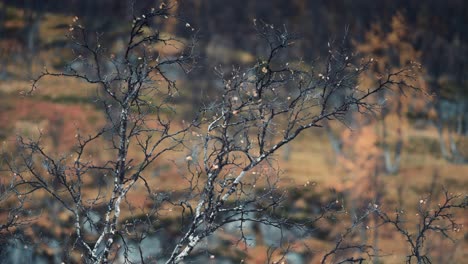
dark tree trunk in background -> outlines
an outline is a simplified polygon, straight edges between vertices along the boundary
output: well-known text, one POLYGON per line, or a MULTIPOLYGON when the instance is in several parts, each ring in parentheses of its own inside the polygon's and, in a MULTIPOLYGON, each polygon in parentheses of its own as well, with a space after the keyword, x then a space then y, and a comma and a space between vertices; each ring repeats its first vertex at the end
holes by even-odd
POLYGON ((4 23, 6 19, 6 11, 5 13, 6 7, 5 9, 4 3, 0 3, 0 35, 4 33, 4 23))
POLYGON ((38 1, 34 1, 26 1, 25 14, 24 18, 25 20, 25 43, 27 51, 25 55, 26 62, 28 72, 27 76, 29 79, 33 77, 34 64, 36 56, 40 47, 40 42, 39 31, 43 15, 43 11, 45 7, 45 4, 42 4, 38 1))
POLYGON ((439 145, 441 156, 445 159, 450 160, 450 155, 446 147, 444 139, 444 127, 443 112, 444 110, 441 103, 441 88, 438 84, 436 80, 438 79, 438 68, 433 71, 434 81, 428 82, 434 95, 434 99, 433 106, 435 111, 437 115, 436 120, 434 120, 434 124, 437 130, 439 139, 439 145))

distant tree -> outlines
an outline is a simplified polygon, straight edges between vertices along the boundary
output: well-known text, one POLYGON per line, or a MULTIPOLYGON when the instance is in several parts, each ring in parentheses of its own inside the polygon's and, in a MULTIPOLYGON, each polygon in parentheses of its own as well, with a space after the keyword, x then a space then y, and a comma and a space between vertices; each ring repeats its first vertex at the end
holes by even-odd
MULTIPOLYGON (((359 52, 376 60, 373 70, 375 74, 368 76, 368 81, 372 82, 381 77, 380 75, 389 69, 397 69, 404 67, 420 60, 421 52, 415 49, 410 34, 406 19, 401 12, 398 12, 392 17, 389 32, 385 32, 383 25, 378 24, 374 24, 371 29, 367 32, 363 43, 355 43, 356 48, 359 52)), ((385 91, 379 94, 379 99, 382 103, 382 108, 379 113, 380 133, 379 145, 381 146, 385 171, 390 174, 396 174, 400 168, 402 151, 404 146, 403 125, 406 119, 406 115, 410 110, 416 100, 415 96, 420 97, 426 94, 422 92, 415 93, 411 90, 398 89, 385 91), (392 117, 397 119, 396 123, 390 125, 389 121, 392 117)), ((422 91, 422 77, 419 72, 413 72, 414 76, 412 85, 422 91)))

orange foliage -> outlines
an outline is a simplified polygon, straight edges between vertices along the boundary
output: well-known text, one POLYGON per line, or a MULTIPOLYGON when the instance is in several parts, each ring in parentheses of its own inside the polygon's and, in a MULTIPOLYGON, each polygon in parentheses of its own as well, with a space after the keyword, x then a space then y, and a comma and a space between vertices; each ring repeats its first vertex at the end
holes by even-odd
POLYGON ((364 198, 372 198, 375 190, 372 190, 371 179, 382 165, 381 161, 382 153, 381 149, 377 146, 378 138, 374 126, 370 125, 360 127, 356 130, 346 130, 342 133, 344 154, 338 157, 338 161, 340 165, 338 169, 342 171, 345 176, 343 188, 346 190, 353 190, 353 194, 359 194, 360 197, 367 196, 364 198))

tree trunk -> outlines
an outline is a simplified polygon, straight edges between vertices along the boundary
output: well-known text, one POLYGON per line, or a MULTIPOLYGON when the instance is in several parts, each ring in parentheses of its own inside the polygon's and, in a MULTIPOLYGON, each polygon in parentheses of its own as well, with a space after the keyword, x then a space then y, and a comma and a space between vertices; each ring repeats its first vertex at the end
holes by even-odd
POLYGON ((42 4, 39 4, 36 9, 34 3, 29 3, 29 8, 27 8, 27 15, 25 16, 26 22, 25 32, 26 36, 26 46, 27 50, 25 59, 26 59, 25 63, 27 64, 28 78, 33 78, 34 61, 37 51, 39 44, 39 35, 40 23, 43 15, 42 8, 42 4))
MULTIPOLYGON (((392 155, 390 147, 387 141, 387 128, 384 117, 381 122, 382 130, 382 144, 384 159, 385 169, 388 174, 395 174, 399 171, 400 167, 401 159, 401 155, 403 147, 403 143, 401 127, 400 125, 397 129, 397 140, 396 145, 394 151, 393 158, 392 160, 392 155)), ((401 117, 400 119, 401 123, 401 117)))
POLYGON ((330 142, 334 153, 334 159, 333 163, 336 163, 338 157, 342 155, 342 143, 340 138, 336 136, 331 128, 328 123, 329 122, 324 122, 324 125, 325 131, 330 142))
MULTIPOLYGON (((377 264, 381 262, 380 261, 378 257, 379 253, 379 228, 377 228, 379 220, 380 219, 378 214, 374 212, 373 217, 373 226, 374 224, 373 233, 373 249, 374 253, 373 264, 377 264)), ((383 195, 380 189, 379 174, 379 167, 376 167, 374 171, 373 183, 373 187, 375 192, 375 204, 380 206, 381 202, 381 198, 383 195)))
POLYGON ((444 141, 443 132, 443 123, 440 117, 438 117, 435 123, 437 130, 439 138, 439 145, 441 154, 443 158, 449 160, 450 158, 450 156, 448 152, 444 141))

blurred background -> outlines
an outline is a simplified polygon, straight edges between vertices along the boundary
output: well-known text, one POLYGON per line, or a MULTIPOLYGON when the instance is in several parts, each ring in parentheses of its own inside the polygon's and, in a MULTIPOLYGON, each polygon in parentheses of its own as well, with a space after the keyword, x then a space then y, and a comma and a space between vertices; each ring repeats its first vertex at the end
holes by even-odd
MULTIPOLYGON (((336 199, 348 205, 351 211, 359 211, 370 203, 385 204, 387 208, 416 208, 421 198, 430 193, 440 194, 442 186, 453 192, 466 192, 468 184, 468 3, 463 0, 379 0, 328 0, 252 0, 230 1, 208 0, 181 0, 172 11, 187 21, 194 30, 187 30, 186 24, 170 19, 159 21, 163 32, 188 40, 196 33, 198 62, 188 76, 179 72, 170 73, 177 79, 180 90, 180 119, 188 118, 205 102, 216 95, 220 81, 214 70, 215 66, 228 70, 234 67, 250 67, 266 54, 266 43, 260 41, 254 27, 255 21, 263 21, 295 33, 300 38, 287 55, 293 60, 318 61, 328 55, 328 43, 342 43, 359 57, 372 58, 377 61, 364 85, 386 70, 400 68, 417 61, 423 66, 414 81, 420 92, 388 92, 381 97, 385 103, 380 111, 369 117, 356 118, 348 124, 330 123, 322 129, 309 131, 283 150, 277 158, 282 170, 282 188, 292 189, 294 194, 286 202, 286 207, 306 218, 319 202, 336 199)), ((59 153, 68 153, 75 143, 75 129, 91 131, 105 122, 103 113, 93 105, 91 90, 78 81, 63 79, 46 79, 34 97, 21 97, 20 92, 30 87, 30 80, 39 74, 43 68, 61 70, 76 57, 66 36, 75 15, 90 32, 102 33, 101 40, 112 52, 118 53, 127 41, 127 31, 132 19, 132 12, 160 5, 152 1, 104 0, 42 0, 0 0, 0 141, 14 140, 16 134, 33 135, 39 128, 48 132, 48 144, 59 153)), ((321 233, 303 240, 288 256, 289 263, 317 263, 319 254, 310 253, 309 247, 324 250, 334 244, 334 239, 344 224, 331 224, 323 227, 321 233)), ((454 243, 439 236, 432 239, 428 245, 435 263, 466 263, 468 234, 462 230, 454 243)), ((391 255, 380 259, 384 263, 401 263, 407 251, 404 243, 394 243, 401 236, 384 230, 378 233, 370 231, 359 234, 359 239, 375 243, 391 255)), ((276 244, 275 232, 259 228, 256 243, 247 254, 250 263, 265 263, 268 256, 266 249, 276 244)), ((162 187, 173 188, 177 183, 172 174, 177 173, 169 162, 162 162, 154 172, 157 181, 163 181, 162 187)), ((60 218, 55 225, 44 215, 38 230, 44 229, 52 241, 59 241, 64 232, 60 227, 60 218)), ((52 243, 42 248, 29 249, 28 253, 53 261, 59 247, 52 243)), ((468 214, 459 216, 462 223, 468 224, 468 214)), ((24 250, 11 248, 11 252, 24 255, 24 250)), ((176 51, 166 50, 167 55, 176 51)))

